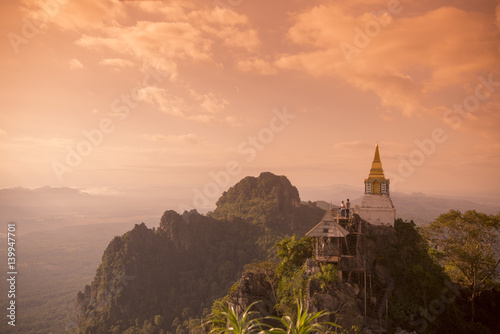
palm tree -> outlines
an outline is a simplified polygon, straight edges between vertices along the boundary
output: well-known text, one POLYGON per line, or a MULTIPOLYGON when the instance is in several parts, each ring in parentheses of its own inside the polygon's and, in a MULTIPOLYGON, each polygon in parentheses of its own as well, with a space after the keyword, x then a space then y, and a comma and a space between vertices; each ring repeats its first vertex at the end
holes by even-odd
POLYGON ((209 322, 215 327, 209 333, 222 334, 243 334, 260 333, 262 325, 260 321, 261 318, 251 318, 251 316, 258 312, 250 311, 251 307, 259 302, 254 302, 247 307, 242 314, 239 314, 233 305, 222 306, 222 310, 216 310, 213 315, 214 319, 209 322))
POLYGON ((331 332, 328 326, 339 327, 339 325, 329 322, 316 321, 323 316, 331 314, 331 312, 322 311, 315 313, 309 313, 307 308, 304 308, 301 298, 297 298, 297 316, 295 321, 289 316, 285 316, 281 318, 271 317, 270 318, 280 321, 284 328, 272 328, 269 330, 264 331, 261 333, 271 333, 294 334, 321 333, 326 333, 331 332))

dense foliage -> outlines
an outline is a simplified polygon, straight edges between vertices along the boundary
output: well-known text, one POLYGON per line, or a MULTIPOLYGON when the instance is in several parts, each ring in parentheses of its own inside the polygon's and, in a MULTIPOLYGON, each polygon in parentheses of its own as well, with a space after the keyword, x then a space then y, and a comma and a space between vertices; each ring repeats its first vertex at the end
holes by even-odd
POLYGON ((389 304, 389 315, 394 326, 400 326, 412 331, 431 333, 467 333, 466 326, 459 311, 454 303, 458 293, 456 289, 451 285, 449 277, 445 274, 442 267, 438 265, 428 253, 428 244, 417 230, 413 222, 404 222, 399 218, 394 225, 397 238, 396 244, 379 255, 379 259, 388 267, 394 280, 395 289, 389 304))
POLYGON ((456 210, 452 210, 447 213, 441 215, 424 229, 425 235, 435 250, 436 257, 444 266, 453 281, 468 288, 470 292, 471 310, 471 317, 473 321, 475 309, 474 304, 476 297, 484 290, 493 285, 500 275, 497 269, 500 263, 500 254, 496 253, 494 248, 500 240, 500 215, 488 215, 471 210, 464 213, 456 210))
POLYGON ((320 321, 321 319, 330 314, 325 309, 311 314, 303 304, 302 300, 299 296, 295 301, 297 311, 294 316, 285 315, 280 318, 275 318, 281 322, 281 326, 272 328, 265 333, 292 334, 326 333, 331 333, 333 327, 341 327, 331 322, 320 321))
POLYGON ((213 300, 224 294, 235 279, 243 266, 253 260, 260 253, 256 246, 257 232, 255 226, 243 222, 230 224, 213 220, 195 213, 191 213, 188 224, 179 214, 167 211, 162 219, 161 228, 156 230, 149 229, 142 223, 123 236, 114 238, 106 250, 91 288, 91 292, 86 301, 83 293, 79 296, 81 307, 80 328, 85 333, 106 333, 114 329, 118 332, 134 327, 144 328, 155 323, 155 317, 159 315, 163 319, 157 327, 167 330, 187 320, 191 317, 201 315, 204 309, 210 306, 213 300))
MULTIPOLYGON (((336 325, 323 320, 332 313, 325 310, 310 313, 303 303, 303 293, 307 290, 307 285, 310 280, 317 280, 325 290, 330 291, 338 281, 338 275, 337 268, 333 265, 324 265, 316 275, 306 275, 306 261, 313 257, 314 239, 310 237, 299 238, 295 236, 283 238, 276 245, 276 251, 279 258, 278 262, 269 261, 257 262, 245 266, 246 271, 243 277, 257 277, 266 282, 266 286, 272 290, 268 302, 272 303, 273 308, 267 316, 262 318, 262 314, 257 313, 258 324, 265 329, 260 333, 309 333, 326 331, 330 332, 336 325)), ((225 328, 224 324, 232 324, 232 319, 236 319, 235 315, 227 316, 233 312, 237 312, 231 304, 237 298, 233 294, 242 288, 237 285, 242 283, 243 279, 229 290, 229 294, 215 302, 212 308, 212 317, 219 325, 218 329, 225 328)), ((258 300, 250 304, 259 306, 264 301, 258 300)), ((257 281, 254 286, 262 286, 262 281, 257 281)), ((249 310, 249 305, 241 315, 245 315, 249 310)))
POLYGON ((241 314, 231 305, 221 305, 221 310, 216 310, 213 315, 213 319, 208 322, 212 327, 209 333, 212 334, 248 334, 261 332, 262 328, 261 319, 253 316, 256 312, 250 310, 257 302, 253 302, 241 314))
POLYGON ((280 323, 279 327, 270 326, 263 322, 264 319, 254 316, 259 313, 250 310, 258 301, 251 304, 240 314, 233 306, 223 304, 221 309, 214 312, 215 319, 208 322, 213 326, 209 333, 222 334, 269 334, 273 333, 284 334, 332 333, 331 329, 339 326, 330 322, 321 321, 322 318, 330 313, 323 310, 318 312, 312 313, 304 306, 301 298, 295 299, 296 308, 296 312, 294 317, 286 315, 279 317, 267 317, 267 319, 272 319, 280 323))
POLYGON ((305 291, 307 280, 305 273, 305 263, 307 259, 312 258, 314 247, 314 239, 311 237, 306 237, 299 239, 294 235, 293 237, 284 239, 277 243, 278 251, 278 255, 281 260, 277 266, 276 271, 276 276, 278 280, 278 289, 277 291, 278 303, 276 307, 281 314, 288 315, 292 315, 295 304, 299 292, 305 291))
POLYGON ((500 262, 500 215, 488 215, 471 210, 464 213, 456 210, 452 210, 443 214, 423 229, 425 236, 433 248, 432 253, 439 263, 443 265, 447 274, 451 277, 452 281, 460 286, 465 288, 470 306, 466 312, 469 319, 475 320, 476 307, 475 305, 477 297, 484 291, 491 290, 493 286, 498 286, 500 275, 498 269, 500 262))

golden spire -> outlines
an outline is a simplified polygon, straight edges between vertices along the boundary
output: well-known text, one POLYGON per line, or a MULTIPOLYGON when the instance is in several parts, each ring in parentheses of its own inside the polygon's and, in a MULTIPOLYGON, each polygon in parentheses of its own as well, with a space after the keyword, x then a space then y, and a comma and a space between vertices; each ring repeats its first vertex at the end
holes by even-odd
POLYGON ((368 179, 385 179, 384 173, 383 172, 382 165, 380 157, 378 143, 377 144, 374 157, 374 158, 368 179))
POLYGON ((379 153, 378 142, 377 142, 374 158, 374 162, 381 162, 379 153))

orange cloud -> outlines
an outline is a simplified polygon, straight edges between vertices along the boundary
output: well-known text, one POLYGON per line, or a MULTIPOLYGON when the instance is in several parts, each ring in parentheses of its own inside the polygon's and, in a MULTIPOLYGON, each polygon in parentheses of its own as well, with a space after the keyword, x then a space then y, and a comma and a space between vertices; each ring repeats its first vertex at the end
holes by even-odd
POLYGON ((262 59, 255 57, 251 57, 253 58, 242 59, 236 60, 236 68, 244 72, 249 72, 258 74, 263 75, 270 75, 277 74, 277 68, 272 63, 262 59))
POLYGON ((69 66, 71 70, 76 70, 85 68, 85 66, 77 59, 71 59, 69 62, 69 66))
POLYGON ((88 30, 95 31, 106 28, 110 24, 116 23, 126 18, 126 8, 123 1, 118 0, 96 1, 80 1, 62 0, 50 1, 23 0, 23 11, 30 19, 37 20, 46 19, 47 24, 52 25, 56 25, 64 30, 79 31, 88 30))
POLYGON ((199 22, 200 29, 209 35, 217 38, 222 41, 224 45, 231 47, 246 49, 248 51, 255 51, 260 44, 260 41, 257 30, 253 29, 249 27, 249 21, 247 17, 232 10, 219 7, 215 7, 210 10, 192 12, 189 16, 190 22, 199 22))
POLYGON ((221 115, 216 117, 215 115, 221 113, 230 102, 222 98, 218 97, 212 92, 204 94, 200 94, 192 89, 187 89, 186 97, 182 97, 171 93, 166 89, 153 86, 149 86, 143 88, 138 91, 139 100, 146 102, 156 107, 163 112, 186 119, 204 123, 221 122, 234 124, 236 118, 229 116, 225 116, 221 115))
MULTIPOLYGON (((497 31, 491 29, 491 16, 476 12, 469 12, 451 7, 443 7, 404 17, 405 10, 411 11, 411 4, 404 3, 393 13, 382 7, 385 12, 377 11, 368 13, 360 7, 356 14, 352 8, 348 12, 340 3, 317 6, 296 15, 294 24, 288 31, 288 38, 292 43, 302 46, 301 52, 279 55, 274 63, 277 68, 289 70, 298 70, 317 76, 329 76, 341 78, 362 91, 372 91, 380 98, 381 106, 389 110, 394 109, 408 116, 430 114, 436 115, 436 110, 444 104, 451 105, 456 101, 450 99, 446 102, 440 94, 445 90, 456 90, 455 96, 463 96, 465 85, 476 85, 478 75, 493 73, 495 78, 500 78, 500 55, 499 48, 500 38, 497 31)), ((490 98, 497 101, 498 93, 490 98)))
POLYGON ((156 134, 152 135, 148 134, 143 135, 144 138, 151 141, 160 142, 174 143, 183 144, 205 144, 206 140, 198 135, 190 133, 192 134, 178 135, 168 135, 168 136, 161 134, 156 134))
POLYGON ((162 111, 168 114, 179 116, 183 116, 188 111, 188 107, 184 99, 180 98, 182 97, 175 96, 169 93, 164 89, 152 86, 148 86, 143 88, 138 91, 139 100, 141 100, 156 106, 162 111))
POLYGON ((119 58, 105 58, 107 59, 102 59, 99 63, 105 66, 109 66, 117 68, 131 67, 135 64, 134 63, 128 60, 123 59, 119 58))
POLYGON ((500 3, 499 3, 496 8, 496 24, 499 31, 500 29, 500 3))
POLYGON ((202 103, 200 105, 203 109, 210 113, 218 113, 224 109, 229 103, 227 100, 223 99, 221 100, 216 97, 214 93, 211 93, 203 95, 202 99, 203 99, 202 103))
MULTIPOLYGON (((79 46, 91 50, 103 57, 99 64, 116 68, 128 67, 137 61, 140 71, 150 67, 168 76, 171 84, 176 85, 176 96, 161 87, 144 87, 141 91, 141 99, 155 106, 166 113, 201 122, 213 122, 218 121, 235 124, 234 116, 214 117, 229 105, 228 99, 213 93, 203 94, 190 87, 190 83, 181 79, 180 68, 185 65, 200 64, 222 66, 222 63, 217 63, 222 48, 225 55, 233 52, 255 53, 261 44, 257 30, 251 27, 248 18, 244 15, 228 9, 215 6, 196 6, 177 1, 167 2, 120 4, 121 11, 111 12, 113 22, 105 27, 87 25, 82 22, 76 22, 76 28, 82 35, 74 42, 79 46), (139 21, 133 19, 140 11, 144 12, 139 21)), ((92 22, 94 15, 83 16, 80 20, 87 18, 92 22)), ((105 10, 104 6, 92 6, 96 10, 105 10)))
POLYGON ((169 22, 159 22, 139 21, 134 26, 126 27, 113 27, 106 29, 105 36, 97 36, 83 35, 76 43, 81 46, 91 49, 98 50, 109 50, 120 54, 133 56, 142 63, 147 64, 170 74, 171 79, 177 78, 178 74, 178 69, 176 61, 180 59, 190 59, 196 61, 206 61, 210 59, 210 40, 203 38, 198 30, 188 23, 180 22, 171 23, 169 22))
MULTIPOLYGON (((116 23, 104 27, 96 26, 91 29, 88 25, 81 23, 76 24, 83 33, 80 38, 76 41, 77 45, 98 51, 111 51, 115 53, 134 56, 142 63, 158 68, 170 73, 173 80, 178 77, 178 62, 184 60, 214 63, 214 43, 219 42, 228 47, 254 52, 261 43, 257 31, 251 28, 247 17, 225 8, 213 7, 195 10, 188 5, 177 2, 168 3, 158 2, 154 4, 139 4, 124 8, 116 13, 116 23), (149 14, 144 20, 138 21, 131 25, 127 25, 121 18, 128 15, 133 16, 132 8, 143 10, 149 14), (157 16, 158 11, 167 17, 157 16)), ((104 9, 101 5, 96 7, 104 9)))

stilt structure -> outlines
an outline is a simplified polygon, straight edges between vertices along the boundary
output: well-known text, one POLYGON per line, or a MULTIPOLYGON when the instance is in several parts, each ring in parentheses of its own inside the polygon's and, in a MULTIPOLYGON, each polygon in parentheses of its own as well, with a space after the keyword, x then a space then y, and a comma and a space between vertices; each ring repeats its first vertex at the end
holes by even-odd
POLYGON ((374 332, 387 332, 380 326, 384 312, 387 316, 389 298, 394 286, 391 278, 385 276, 372 268, 371 264, 367 261, 366 247, 359 247, 360 240, 367 240, 363 232, 363 224, 369 223, 375 225, 388 225, 393 226, 396 212, 390 196, 389 188, 390 180, 385 178, 380 157, 379 148, 377 143, 374 157, 368 178, 364 180, 365 186, 365 194, 362 200, 361 206, 355 205, 350 211, 348 215, 342 214, 341 209, 330 208, 319 223, 305 234, 315 238, 315 258, 319 265, 326 263, 336 264, 341 278, 350 280, 352 275, 356 275, 359 284, 363 286, 364 315, 377 319, 379 325, 374 332), (375 301, 367 305, 368 296, 368 289, 371 297, 375 301), (375 284, 372 290, 372 276, 375 284))

